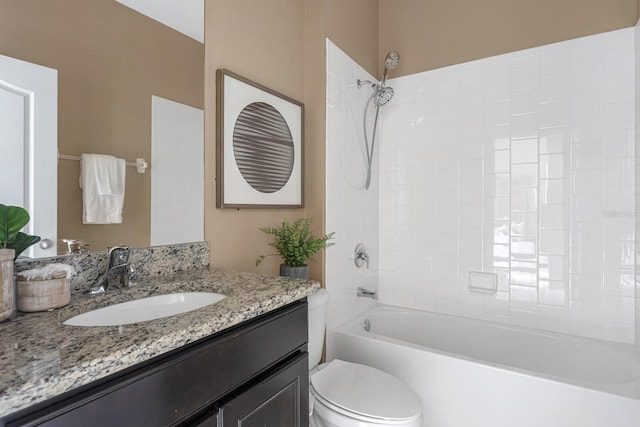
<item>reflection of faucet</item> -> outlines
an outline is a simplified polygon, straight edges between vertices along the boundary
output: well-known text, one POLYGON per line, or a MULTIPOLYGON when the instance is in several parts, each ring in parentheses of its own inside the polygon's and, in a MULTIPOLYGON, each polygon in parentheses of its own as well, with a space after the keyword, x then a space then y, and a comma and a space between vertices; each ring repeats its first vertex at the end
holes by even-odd
POLYGON ((108 249, 108 264, 107 271, 98 279, 96 286, 88 292, 92 295, 102 294, 113 285, 117 287, 125 287, 129 286, 129 279, 131 274, 135 273, 135 269, 134 265, 129 263, 130 249, 128 246, 115 246, 108 249))
POLYGON ((85 242, 73 239, 62 239, 63 242, 67 244, 67 254, 77 254, 88 253, 88 249, 90 244, 85 242))

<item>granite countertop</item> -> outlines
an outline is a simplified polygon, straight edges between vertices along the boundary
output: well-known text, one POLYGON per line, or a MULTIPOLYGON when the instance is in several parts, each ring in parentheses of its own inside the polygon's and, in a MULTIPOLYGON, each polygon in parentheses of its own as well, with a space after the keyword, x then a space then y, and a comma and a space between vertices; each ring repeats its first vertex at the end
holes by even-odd
POLYGON ((0 322, 0 416, 4 416, 198 340, 307 296, 320 288, 319 283, 281 277, 208 269, 202 269, 169 276, 149 278, 132 287, 121 290, 109 290, 104 296, 92 297, 80 294, 74 295, 68 306, 50 312, 32 313, 19 313, 15 320, 0 322), (208 291, 228 295, 222 301, 190 312, 166 318, 115 327, 84 327, 66 326, 61 323, 77 314, 108 305, 148 296, 188 291, 208 291))

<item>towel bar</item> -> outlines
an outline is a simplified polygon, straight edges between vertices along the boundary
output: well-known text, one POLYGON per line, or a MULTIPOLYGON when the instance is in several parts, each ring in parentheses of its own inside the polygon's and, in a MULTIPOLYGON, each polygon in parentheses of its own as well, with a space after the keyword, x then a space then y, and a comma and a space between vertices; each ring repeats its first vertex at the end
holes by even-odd
MULTIPOLYGON (((136 171, 139 173, 145 173, 148 167, 148 163, 142 158, 137 158, 135 162, 126 162, 126 165, 129 166, 136 167, 136 171)), ((80 161, 82 157, 77 156, 62 154, 58 153, 58 158, 60 159, 67 160, 80 161)))

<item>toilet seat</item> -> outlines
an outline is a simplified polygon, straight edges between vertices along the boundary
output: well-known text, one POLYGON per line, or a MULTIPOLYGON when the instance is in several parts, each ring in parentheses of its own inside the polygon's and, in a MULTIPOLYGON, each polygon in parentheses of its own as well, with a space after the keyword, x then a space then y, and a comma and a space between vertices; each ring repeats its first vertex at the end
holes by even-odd
POLYGON ((311 375, 310 388, 313 396, 322 404, 332 410, 352 418, 373 423, 385 423, 391 425, 401 425, 413 423, 421 418, 421 411, 422 405, 418 396, 403 383, 391 375, 377 369, 367 366, 335 359, 311 375))

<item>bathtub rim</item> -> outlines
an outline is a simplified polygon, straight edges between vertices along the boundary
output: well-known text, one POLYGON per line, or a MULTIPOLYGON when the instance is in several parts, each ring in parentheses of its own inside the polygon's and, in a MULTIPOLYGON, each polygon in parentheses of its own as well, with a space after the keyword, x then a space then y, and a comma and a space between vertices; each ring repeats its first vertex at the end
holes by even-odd
POLYGON ((436 354, 462 360, 476 365, 489 366, 496 369, 519 375, 530 376, 544 380, 580 388, 584 388, 638 401, 640 397, 640 375, 636 375, 631 381, 624 383, 605 384, 580 380, 495 362, 482 360, 465 355, 457 354, 433 347, 429 347, 387 336, 370 332, 364 332, 360 321, 368 313, 375 311, 408 312, 426 313, 430 315, 442 316, 459 321, 472 321, 503 329, 515 329, 538 335, 549 336, 555 339, 557 335, 562 339, 585 341, 590 343, 610 345, 617 347, 622 347, 623 351, 636 354, 634 360, 636 370, 640 369, 640 347, 633 344, 628 344, 573 335, 560 332, 542 330, 488 320, 398 306, 378 303, 352 316, 327 332, 353 335, 365 340, 381 341, 418 350, 432 352, 436 354), (626 388, 633 388, 632 392, 623 389, 626 388))

